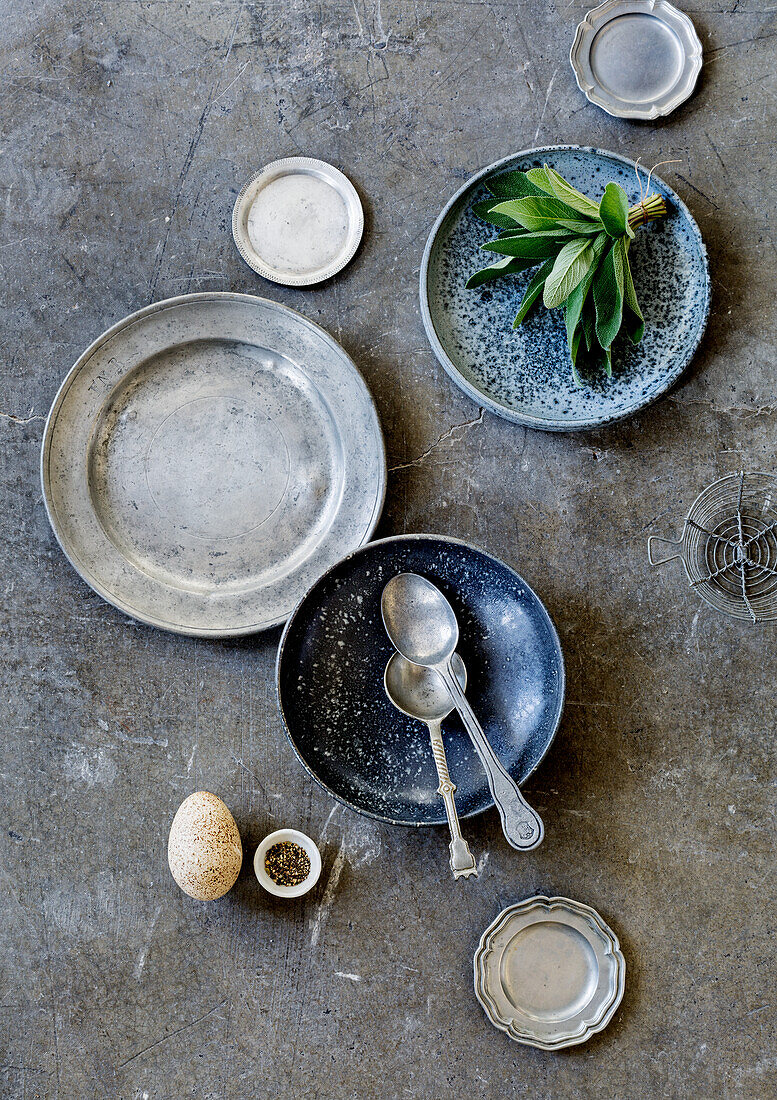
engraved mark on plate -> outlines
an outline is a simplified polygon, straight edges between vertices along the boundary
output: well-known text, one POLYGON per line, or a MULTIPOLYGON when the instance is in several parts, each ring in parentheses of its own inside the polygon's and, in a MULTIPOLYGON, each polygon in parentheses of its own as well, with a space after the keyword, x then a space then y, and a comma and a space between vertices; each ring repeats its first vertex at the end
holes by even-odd
POLYGON ((150 495, 162 516, 197 538, 220 540, 241 537, 264 524, 279 508, 289 483, 290 464, 287 446, 279 429, 260 409, 238 396, 225 395, 196 398, 183 404, 170 413, 154 434, 145 457, 146 479, 150 495))

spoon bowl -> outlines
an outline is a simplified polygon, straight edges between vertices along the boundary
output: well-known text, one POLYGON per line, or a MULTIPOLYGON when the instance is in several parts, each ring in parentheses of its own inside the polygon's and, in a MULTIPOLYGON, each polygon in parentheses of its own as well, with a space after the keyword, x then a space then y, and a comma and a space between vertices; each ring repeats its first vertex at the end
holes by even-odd
MULTIPOLYGON (((389 659, 384 674, 384 684, 387 695, 395 707, 406 715, 424 722, 440 722, 450 714, 454 707, 450 694, 439 674, 432 669, 412 663, 397 652, 389 659)), ((464 663, 459 654, 454 654, 452 661, 453 671, 462 689, 466 689, 467 675, 464 663)))
POLYGON ((402 573, 393 577, 385 586, 381 600, 381 612, 388 636, 400 654, 415 665, 434 666, 448 663, 458 644, 459 629, 453 608, 440 590, 424 577, 414 573, 402 573))

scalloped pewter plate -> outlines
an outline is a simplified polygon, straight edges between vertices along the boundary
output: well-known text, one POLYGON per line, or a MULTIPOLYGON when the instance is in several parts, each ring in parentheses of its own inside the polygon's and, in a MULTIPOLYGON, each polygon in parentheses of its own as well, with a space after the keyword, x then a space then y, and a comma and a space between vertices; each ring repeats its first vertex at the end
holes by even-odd
POLYGON ((352 360, 328 333, 295 311, 266 299, 236 293, 210 292, 183 296, 151 305, 115 324, 85 351, 60 386, 45 427, 41 461, 43 493, 49 518, 60 545, 79 574, 99 595, 136 620, 177 633, 213 637, 247 634, 281 624, 315 579, 371 537, 384 501, 386 470, 382 434, 373 401, 352 360))
POLYGON ((702 65, 702 46, 691 19, 665 0, 607 0, 590 12, 579 25, 570 53, 570 61, 579 87, 589 100, 611 115, 626 119, 649 120, 668 115, 692 94, 702 65))
POLYGON ((474 991, 492 1024, 518 1042, 550 1051, 582 1043, 608 1025, 623 996, 626 965, 616 936, 592 907, 561 897, 536 896, 506 908, 484 932, 474 958, 474 991))
POLYGON ((344 268, 356 253, 364 228, 363 208, 355 187, 345 175, 327 162, 307 157, 289 157, 270 163, 248 180, 239 193, 233 210, 232 225, 233 239, 242 258, 256 272, 274 283, 294 287, 310 286, 327 280, 344 268))

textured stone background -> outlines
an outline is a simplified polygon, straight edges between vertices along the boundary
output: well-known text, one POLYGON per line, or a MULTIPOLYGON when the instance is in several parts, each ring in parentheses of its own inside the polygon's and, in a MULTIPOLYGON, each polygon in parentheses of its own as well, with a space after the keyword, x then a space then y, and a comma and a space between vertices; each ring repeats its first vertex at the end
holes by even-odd
POLYGON ((386 1099, 776 1097, 774 629, 725 620, 696 599, 676 566, 652 573, 645 562, 647 533, 678 533, 685 510, 705 483, 740 466, 775 470, 775 11, 760 0, 706 1, 690 9, 706 50, 699 92, 669 120, 653 126, 618 122, 582 100, 566 57, 583 5, 500 0, 190 0, 2 0, 2 23, 2 551, 2 923, 0 1095, 14 1097, 386 1099), (517 566, 544 599, 560 630, 569 674, 568 710, 552 752, 527 789, 546 821, 547 842, 521 858, 502 841, 495 812, 467 825, 473 848, 488 859, 479 880, 454 884, 446 870, 446 834, 384 828, 331 803, 303 774, 283 736, 271 682, 277 634, 223 644, 176 638, 131 623, 84 587, 57 547, 43 509, 37 471, 44 416, 62 377, 82 349, 107 326, 152 300, 204 287, 255 292, 295 306, 331 330, 359 364, 379 404, 392 472, 380 534, 424 529, 469 538, 517 566), (419 318, 416 281, 424 239, 442 203, 472 171, 516 149, 552 141, 592 143, 652 162, 681 158, 665 175, 691 207, 708 244, 714 287, 713 316, 700 352, 680 385, 654 408, 614 429, 574 436, 545 435, 484 415, 454 388, 431 354, 419 318), (629 966, 626 997, 609 1030, 587 1045, 555 1056, 513 1044, 489 1026, 471 991, 471 957, 482 930, 504 905, 539 890, 567 894, 596 906, 620 934, 629 966), (228 232, 233 198, 247 175, 272 158, 300 152, 343 167, 361 192, 368 218, 363 246, 353 265, 322 290, 289 291, 264 283, 241 263, 228 232), (296 907, 272 903, 246 870, 223 902, 197 905, 174 888, 164 858, 169 821, 181 799, 205 786, 232 806, 248 851, 275 825, 298 824, 322 840, 326 862, 318 892, 296 907))

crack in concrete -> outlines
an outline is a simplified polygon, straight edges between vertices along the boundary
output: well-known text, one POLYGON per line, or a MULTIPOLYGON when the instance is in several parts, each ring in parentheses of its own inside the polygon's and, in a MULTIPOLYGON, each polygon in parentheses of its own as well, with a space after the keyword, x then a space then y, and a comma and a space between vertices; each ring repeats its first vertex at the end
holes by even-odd
POLYGON ((466 430, 482 422, 484 418, 484 407, 479 407, 479 414, 476 418, 452 426, 445 432, 440 435, 436 441, 414 460, 394 466, 389 468, 389 473, 409 468, 418 466, 424 462, 442 443, 449 439, 456 438, 455 433, 466 430))
POLYGON ((122 1069, 144 1054, 194 1026, 211 1016, 224 1006, 230 998, 226 998, 199 1017, 168 1033, 130 1057, 120 1064, 118 1068, 122 1069))
POLYGON ((683 399, 671 396, 667 399, 678 406, 693 405, 708 407, 713 413, 747 416, 769 416, 777 413, 777 406, 773 405, 753 406, 737 406, 721 407, 708 400, 687 398, 683 399))
POLYGON ((237 30, 243 14, 246 0, 241 0, 236 19, 231 34, 224 59, 208 91, 205 104, 200 115, 186 153, 178 178, 171 211, 166 220, 166 230, 163 239, 158 243, 154 266, 149 285, 149 303, 153 301, 161 274, 164 259, 176 215, 183 193, 184 187, 198 147, 216 100, 215 96, 231 54, 237 30))
POLYGON ((30 414, 26 418, 13 414, 1 411, 0 412, 0 418, 7 420, 14 423, 23 424, 28 424, 35 421, 45 421, 46 417, 39 414, 34 414, 32 409, 30 409, 30 414))

